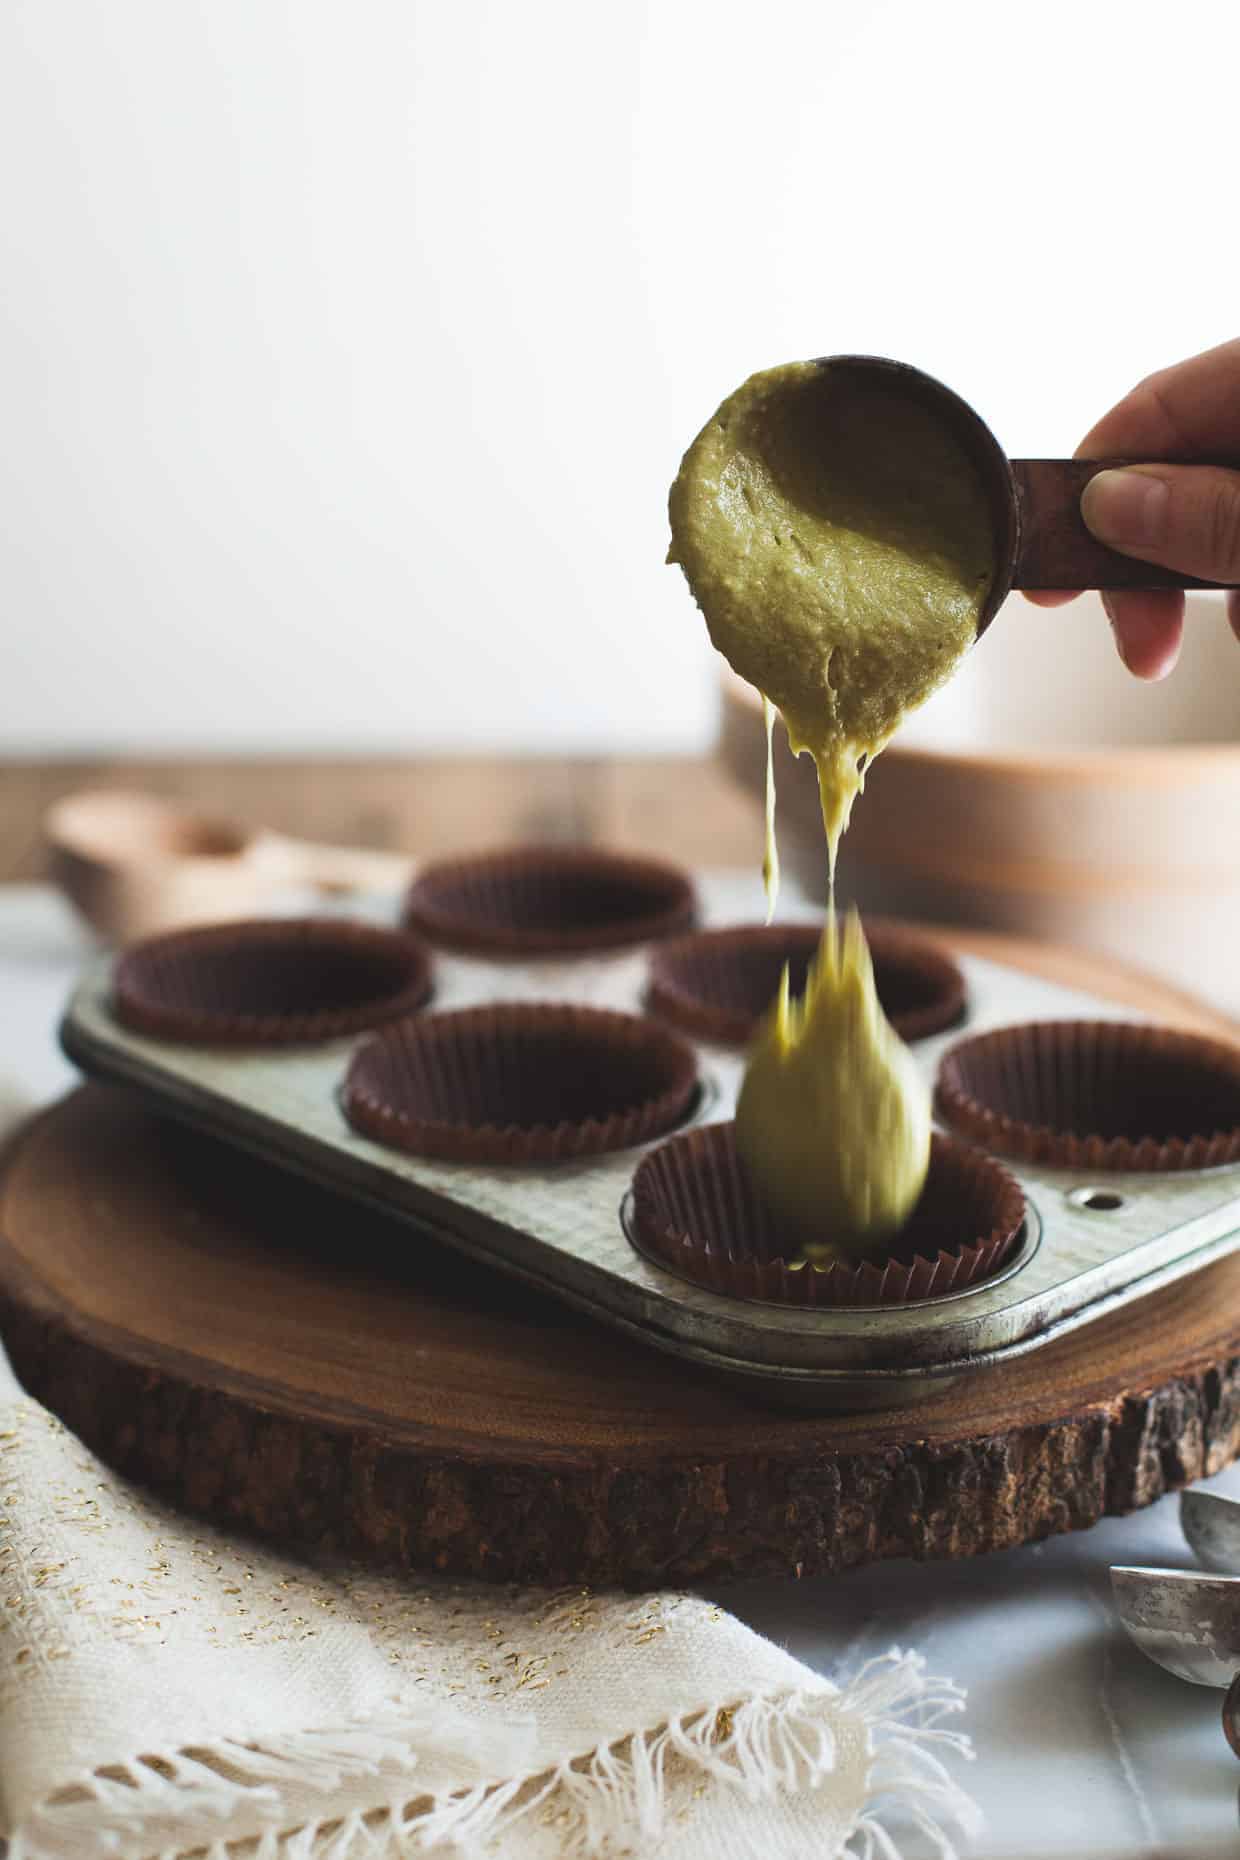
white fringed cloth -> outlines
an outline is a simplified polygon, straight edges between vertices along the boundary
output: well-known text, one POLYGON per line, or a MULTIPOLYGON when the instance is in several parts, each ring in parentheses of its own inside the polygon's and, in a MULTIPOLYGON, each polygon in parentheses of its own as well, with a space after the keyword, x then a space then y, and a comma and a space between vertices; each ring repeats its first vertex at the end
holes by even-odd
POLYGON ((953 1834, 975 1832, 978 1815, 950 1772, 969 1744, 943 1721, 963 1708, 956 1688, 927 1678, 916 1655, 891 1653, 839 1689, 707 1601, 669 1592, 646 1596, 470 1587, 291 1560, 176 1514, 109 1473, 53 1416, 23 1395, 0 1354, 0 1791, 11 1860, 175 1860, 378 1860, 427 1852, 541 1860, 583 1855, 679 1860, 831 1860, 832 1856, 954 1855, 953 1834))

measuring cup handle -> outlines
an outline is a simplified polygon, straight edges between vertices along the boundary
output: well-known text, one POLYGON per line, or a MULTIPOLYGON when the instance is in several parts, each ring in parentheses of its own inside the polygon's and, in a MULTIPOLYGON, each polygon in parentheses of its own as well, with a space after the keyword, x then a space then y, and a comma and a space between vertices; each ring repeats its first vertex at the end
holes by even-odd
POLYGON ((1222 1708, 1222 1723, 1225 1736, 1234 1754, 1240 1759, 1240 1672, 1238 1672, 1225 1695, 1222 1708))
POLYGON ((1127 589, 1214 588, 1226 585, 1197 579, 1117 553, 1096 540, 1086 526, 1080 512, 1080 494, 1090 479, 1104 469, 1145 462, 1124 457, 1089 460, 1010 460, 1020 529, 1013 587, 1041 589, 1127 589))

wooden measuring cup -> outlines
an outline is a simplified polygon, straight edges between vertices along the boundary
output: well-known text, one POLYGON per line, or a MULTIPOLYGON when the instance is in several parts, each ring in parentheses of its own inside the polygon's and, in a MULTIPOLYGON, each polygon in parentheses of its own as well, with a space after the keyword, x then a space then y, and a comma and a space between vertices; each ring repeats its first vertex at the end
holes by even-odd
POLYGON ((203 816, 150 794, 98 789, 62 797, 50 810, 44 823, 50 875, 89 924, 108 941, 123 943, 154 932, 264 913, 291 887, 308 887, 329 895, 402 888, 413 874, 413 860, 406 855, 316 844, 203 816))
MULTIPOLYGON (((996 571, 977 626, 980 637, 1012 589, 1206 589, 1230 585, 1200 580, 1121 554, 1098 541, 1086 527, 1080 511, 1081 492, 1090 479, 1102 470, 1153 461, 1128 458, 1010 460, 985 422, 964 399, 935 378, 909 364, 881 356, 843 355, 820 358, 819 365, 834 375, 846 373, 859 392, 869 386, 887 395, 894 393, 919 402, 939 415, 955 434, 980 475, 990 505, 996 548, 996 571)), ((1193 460, 1197 465, 1229 461, 1193 460)))

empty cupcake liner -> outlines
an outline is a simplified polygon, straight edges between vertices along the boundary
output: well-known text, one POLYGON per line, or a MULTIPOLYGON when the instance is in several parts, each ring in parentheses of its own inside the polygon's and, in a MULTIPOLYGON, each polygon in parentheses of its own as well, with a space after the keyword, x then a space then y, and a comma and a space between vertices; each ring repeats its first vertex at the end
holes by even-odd
POLYGON ((405 921, 436 943, 457 950, 503 956, 564 956, 625 947, 683 931, 693 925, 696 903, 691 880, 676 867, 653 860, 585 848, 532 846, 431 864, 414 879, 406 898, 405 921))
POLYGON ((1092 1170, 1181 1171, 1240 1161, 1240 1047, 1193 1034, 1151 1025, 1085 1020, 1031 1023, 1003 1028, 962 1040, 943 1055, 935 1086, 939 1115, 955 1130, 989 1150, 1035 1163, 1092 1170))
POLYGON ((121 1023, 143 1034, 189 1044, 254 1045, 301 1044, 341 1037, 415 1011, 430 995, 430 959, 422 943, 410 933, 336 919, 242 920, 167 933, 136 943, 118 958, 113 985, 113 1007, 121 1023))
POLYGON ((690 1110, 698 1081, 693 1051, 675 1035, 633 1016, 566 1005, 509 1003, 433 1015, 398 1023, 366 1043, 354 1056, 343 1085, 342 1104, 351 1126, 388 1147, 448 1160, 517 1164, 559 1161, 630 1147, 668 1130, 690 1110))
MULTIPOLYGON (((698 1038, 739 1046, 750 1041, 778 991, 782 969, 788 964, 793 996, 801 994, 822 933, 814 924, 782 924, 700 932, 663 942, 650 953, 647 1003, 654 1012, 698 1038)), ((931 943, 895 924, 867 920, 864 926, 873 961, 878 999, 895 1030, 906 1042, 921 1039, 957 1023, 965 1009, 965 981, 957 964, 931 943)))
POLYGON ((814 1306, 889 1304, 936 1297, 980 1283, 999 1269, 1013 1250, 1024 1221, 1024 1200, 1018 1182, 991 1158, 935 1133, 926 1187, 905 1229, 882 1257, 821 1268, 795 1262, 801 1244, 785 1245, 736 1149, 732 1122, 686 1132, 667 1141, 642 1160, 633 1179, 630 1235, 639 1251, 680 1276, 720 1294, 787 1305, 814 1306))
POLYGON ((925 1039, 957 1024, 965 1014, 967 1003, 965 976, 955 960, 931 941, 899 923, 876 918, 863 918, 863 928, 871 951, 879 1000, 896 1033, 907 1043, 925 1039))

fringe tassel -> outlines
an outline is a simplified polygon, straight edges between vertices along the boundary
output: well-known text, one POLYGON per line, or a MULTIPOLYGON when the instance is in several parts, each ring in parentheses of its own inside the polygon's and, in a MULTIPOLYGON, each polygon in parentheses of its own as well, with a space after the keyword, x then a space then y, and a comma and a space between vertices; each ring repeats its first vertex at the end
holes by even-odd
MULTIPOLYGON (((228 1740, 167 1754, 149 1754, 82 1779, 41 1804, 30 1826, 12 1835, 8 1860, 62 1860, 110 1852, 118 1860, 177 1860, 193 1849, 206 1860, 371 1860, 403 1848, 450 1850, 469 1859, 496 1845, 528 1816, 554 1805, 566 1860, 600 1855, 613 1843, 657 1840, 663 1832, 668 1765, 675 1761, 752 1802, 823 1786, 836 1768, 838 1721, 849 1718, 865 1733, 871 1755, 865 1804, 836 1860, 901 1860, 886 1811, 909 1820, 942 1860, 959 1860, 947 1827, 975 1836, 982 1824, 978 1808, 948 1773, 941 1755, 972 1758, 969 1738, 940 1724, 964 1709, 964 1693, 947 1681, 926 1678, 921 1656, 895 1651, 868 1663, 844 1691, 825 1682, 793 1692, 724 1702, 674 1719, 653 1733, 639 1732, 535 1775, 525 1770, 438 1797, 410 1795, 420 1738, 444 1748, 444 1716, 427 1712, 395 1726, 353 1725, 251 1745, 228 1740), (283 1784, 331 1793, 370 1779, 377 1781, 374 1805, 331 1814, 292 1829, 280 1825, 283 1784), (157 1821, 176 1821, 175 1843, 152 1847, 157 1821), (221 1826, 243 1813, 249 1832, 229 1835, 221 1826)), ((476 1729, 462 1716, 452 1741, 465 1753, 476 1729)), ((514 1741, 531 1752, 519 1726, 514 1741)))

